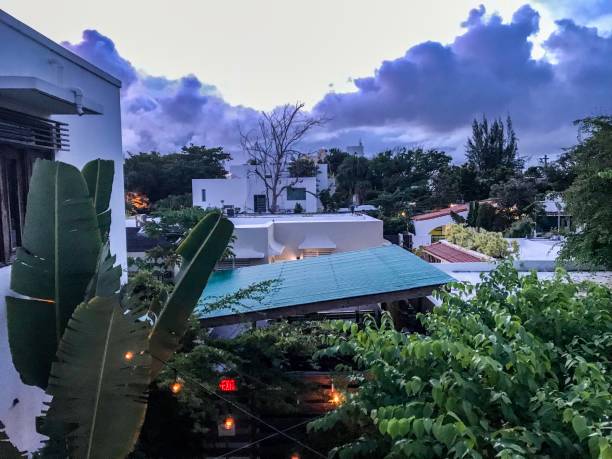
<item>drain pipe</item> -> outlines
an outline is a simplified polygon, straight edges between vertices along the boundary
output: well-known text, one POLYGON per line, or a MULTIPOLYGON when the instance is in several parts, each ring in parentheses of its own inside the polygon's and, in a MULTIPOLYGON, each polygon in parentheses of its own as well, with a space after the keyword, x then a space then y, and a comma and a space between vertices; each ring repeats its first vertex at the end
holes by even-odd
POLYGON ((77 114, 81 117, 84 113, 83 106, 83 91, 79 88, 73 88, 71 89, 74 94, 74 101, 76 109, 77 114))

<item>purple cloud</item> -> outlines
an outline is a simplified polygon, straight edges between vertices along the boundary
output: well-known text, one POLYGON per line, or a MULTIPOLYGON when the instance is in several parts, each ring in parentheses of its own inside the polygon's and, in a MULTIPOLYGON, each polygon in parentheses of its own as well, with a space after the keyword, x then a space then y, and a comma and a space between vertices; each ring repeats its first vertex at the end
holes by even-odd
MULTIPOLYGON (((498 15, 487 16, 484 6, 472 10, 463 24, 466 30, 451 43, 425 42, 412 47, 401 57, 383 62, 373 75, 353 79, 357 91, 348 93, 328 93, 313 109, 314 115, 324 115, 332 119, 324 129, 313 134, 305 144, 305 148, 344 146, 362 138, 370 152, 402 145, 420 145, 443 148, 460 158, 472 118, 512 115, 520 141, 521 153, 556 153, 573 142, 576 133, 571 121, 584 116, 612 111, 612 36, 604 36, 595 28, 583 27, 570 20, 558 20, 556 30, 542 43, 547 56, 539 59, 532 58, 532 39, 539 29, 539 14, 527 4, 517 10, 510 21, 505 23, 498 15)), ((227 104, 214 86, 206 85, 195 76, 190 75, 174 80, 137 71, 132 64, 118 53, 112 40, 95 31, 84 31, 82 42, 65 46, 120 78, 124 83, 122 94, 124 146, 127 151, 175 151, 185 144, 191 142, 212 146, 221 145, 240 158, 238 125, 249 128, 259 115, 255 109, 227 104)))

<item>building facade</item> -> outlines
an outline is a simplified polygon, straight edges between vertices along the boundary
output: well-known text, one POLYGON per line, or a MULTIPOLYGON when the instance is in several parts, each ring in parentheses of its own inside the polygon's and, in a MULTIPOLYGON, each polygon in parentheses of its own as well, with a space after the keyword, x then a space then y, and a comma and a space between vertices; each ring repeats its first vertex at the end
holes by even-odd
POLYGON ((221 262, 220 267, 227 269, 253 265, 307 258, 317 256, 377 247, 389 244, 383 237, 383 222, 367 215, 355 214, 293 214, 286 215, 239 216, 231 219, 234 224, 234 234, 236 238, 233 244, 234 259, 221 262))
POLYGON ((111 198, 112 220, 110 239, 112 252, 117 255, 117 262, 126 268, 124 201, 120 103, 120 81, 0 10, 0 140, 0 227, 1 231, 0 260, 0 371, 2 386, 0 393, 0 420, 5 424, 10 440, 21 450, 33 451, 38 448, 41 437, 35 431, 35 418, 40 412, 43 400, 47 398, 41 389, 22 384, 13 364, 8 344, 5 297, 9 292, 10 266, 16 248, 19 244, 24 218, 28 183, 32 165, 36 158, 54 159, 72 164, 80 168, 89 161, 98 158, 115 160, 114 184, 111 198))
MULTIPOLYGON (((206 208, 232 209, 237 213, 265 213, 269 211, 269 199, 264 182, 255 172, 256 166, 244 164, 245 165, 231 165, 227 179, 192 179, 192 193, 193 205, 206 208)), ((316 177, 306 177, 296 178, 290 177, 288 173, 283 174, 280 180, 279 188, 287 187, 282 192, 277 202, 278 212, 292 212, 298 203, 302 208, 304 212, 313 213, 321 209, 321 205, 317 196, 319 192, 330 187, 327 169, 327 164, 318 164, 318 171, 316 177)))

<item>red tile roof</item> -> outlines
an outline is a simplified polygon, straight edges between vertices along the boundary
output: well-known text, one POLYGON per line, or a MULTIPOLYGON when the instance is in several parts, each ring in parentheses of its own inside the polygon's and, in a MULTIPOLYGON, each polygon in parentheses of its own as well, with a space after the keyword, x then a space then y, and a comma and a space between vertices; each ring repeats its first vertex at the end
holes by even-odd
POLYGON ((451 212, 457 213, 459 212, 463 212, 468 210, 468 204, 456 204, 458 205, 453 205, 447 208, 423 214, 417 215, 411 218, 414 221, 418 221, 427 220, 444 216, 450 215, 451 212))
POLYGON ((444 261, 453 263, 470 262, 481 262, 485 260, 460 249, 440 242, 420 248, 424 251, 431 255, 444 261))

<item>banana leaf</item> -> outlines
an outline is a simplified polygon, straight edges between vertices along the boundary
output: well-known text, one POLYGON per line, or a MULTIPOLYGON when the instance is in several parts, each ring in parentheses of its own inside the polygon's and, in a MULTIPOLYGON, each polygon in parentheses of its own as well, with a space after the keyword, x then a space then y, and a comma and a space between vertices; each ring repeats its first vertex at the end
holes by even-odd
POLYGON ((26 457, 24 453, 20 452, 10 441, 4 430, 5 426, 0 420, 0 458, 5 459, 21 459, 26 457))
POLYGON ((223 218, 219 213, 215 212, 207 215, 197 224, 177 249, 182 258, 181 268, 177 276, 175 286, 154 326, 149 343, 152 358, 152 378, 156 377, 163 365, 180 346, 180 340, 188 326, 188 320, 196 305, 206 285, 215 265, 224 252, 233 232, 233 224, 227 219, 223 218))
POLYGON ((142 312, 133 310, 129 311, 121 307, 118 295, 120 272, 108 264, 108 246, 103 249, 96 284, 101 288, 89 302, 80 304, 74 312, 59 346, 57 358, 52 367, 47 392, 54 397, 42 422, 41 431, 62 432, 71 457, 108 459, 123 458, 132 450, 145 417, 151 358, 147 350, 147 345, 150 328, 149 322, 141 320, 142 312), (130 358, 126 358, 126 352, 130 352, 130 358))
POLYGON ((87 184, 90 197, 92 199, 98 221, 98 225, 102 240, 107 240, 110 231, 111 219, 111 209, 109 208, 114 175, 114 162, 111 160, 105 160, 97 159, 87 163, 82 170, 82 174, 87 184))
POLYGON ((17 249, 16 259, 12 266, 11 281, 12 290, 29 298, 7 297, 7 314, 9 342, 14 365, 24 383, 46 388, 52 360, 67 323, 77 305, 82 302, 88 284, 96 269, 96 263, 101 244, 96 215, 85 180, 79 170, 68 164, 43 160, 38 160, 34 166, 28 197, 22 247, 17 249))

